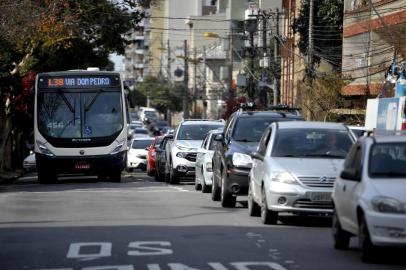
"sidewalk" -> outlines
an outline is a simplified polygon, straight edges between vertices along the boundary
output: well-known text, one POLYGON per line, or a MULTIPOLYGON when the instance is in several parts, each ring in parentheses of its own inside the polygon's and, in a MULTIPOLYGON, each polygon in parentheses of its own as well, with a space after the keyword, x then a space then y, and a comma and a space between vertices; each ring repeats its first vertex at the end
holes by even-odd
POLYGON ((23 170, 18 170, 14 171, 0 171, 0 185, 3 184, 8 184, 13 183, 16 179, 20 177, 24 174, 23 170))

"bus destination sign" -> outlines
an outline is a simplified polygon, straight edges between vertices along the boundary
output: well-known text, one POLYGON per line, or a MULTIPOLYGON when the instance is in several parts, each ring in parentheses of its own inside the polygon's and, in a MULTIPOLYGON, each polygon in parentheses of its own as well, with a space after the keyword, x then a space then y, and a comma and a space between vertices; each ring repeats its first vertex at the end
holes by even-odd
POLYGON ((120 82, 117 76, 88 76, 84 77, 44 77, 40 78, 39 83, 42 87, 49 88, 75 88, 98 87, 106 87, 119 86, 120 82))

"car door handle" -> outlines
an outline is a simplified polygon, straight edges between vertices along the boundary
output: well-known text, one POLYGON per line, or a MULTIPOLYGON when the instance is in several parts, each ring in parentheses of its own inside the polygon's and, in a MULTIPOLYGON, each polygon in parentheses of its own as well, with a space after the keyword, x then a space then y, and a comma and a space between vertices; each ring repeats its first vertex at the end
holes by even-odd
POLYGON ((346 192, 346 185, 343 185, 343 189, 342 187, 343 192, 346 192))

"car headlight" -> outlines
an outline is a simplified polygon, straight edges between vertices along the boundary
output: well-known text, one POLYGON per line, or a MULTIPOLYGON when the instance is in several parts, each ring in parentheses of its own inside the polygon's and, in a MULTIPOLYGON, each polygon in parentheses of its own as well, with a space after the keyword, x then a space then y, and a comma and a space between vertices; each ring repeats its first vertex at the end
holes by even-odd
POLYGON ((119 141, 118 140, 117 145, 110 154, 113 155, 119 153, 120 151, 123 147, 125 143, 125 139, 119 141))
POLYGON ((245 154, 239 153, 234 153, 232 157, 232 162, 234 166, 238 167, 242 167, 251 168, 252 166, 252 160, 250 156, 245 154))
POLYGON ((374 210, 378 212, 387 213, 402 214, 406 214, 406 205, 403 203, 393 198, 381 196, 377 196, 372 199, 372 205, 374 210))
POLYGON ((298 183, 294 176, 290 172, 286 171, 281 171, 283 172, 276 172, 272 173, 271 178, 272 181, 281 182, 281 183, 290 184, 298 184, 298 183))
POLYGON ((52 157, 55 156, 47 147, 44 143, 37 141, 37 143, 38 147, 42 154, 52 157))
POLYGON ((190 153, 186 152, 178 152, 176 155, 177 157, 184 158, 190 153))
POLYGON ((207 162, 206 165, 206 171, 208 172, 212 172, 212 162, 207 162))

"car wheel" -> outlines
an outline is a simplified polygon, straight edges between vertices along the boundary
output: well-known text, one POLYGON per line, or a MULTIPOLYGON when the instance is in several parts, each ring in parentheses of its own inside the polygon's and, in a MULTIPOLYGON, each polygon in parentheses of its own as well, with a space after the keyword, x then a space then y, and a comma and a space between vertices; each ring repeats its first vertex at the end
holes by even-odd
POLYGON ((227 176, 225 171, 224 169, 222 173, 221 184, 221 203, 222 207, 228 207, 232 208, 235 207, 236 203, 236 198, 231 192, 227 190, 226 183, 226 178, 227 176))
POLYGON ((198 183, 197 176, 195 176, 195 182, 194 187, 196 191, 198 191, 202 189, 202 187, 200 183, 198 183))
POLYGON ((343 250, 348 249, 351 235, 346 231, 342 229, 337 213, 337 211, 334 211, 333 215, 332 226, 332 230, 334 242, 334 248, 336 249, 343 250))
POLYGON ((170 169, 170 173, 169 182, 171 184, 178 184, 179 180, 179 179, 175 170, 174 169, 170 169))
POLYGON ((220 201, 221 198, 220 189, 217 183, 217 182, 216 178, 217 179, 214 174, 213 172, 213 180, 211 194, 212 201, 220 201))
POLYGON ((202 173, 203 177, 202 182, 202 193, 209 193, 210 191, 210 186, 206 184, 203 172, 203 167, 202 169, 202 173))
POLYGON ((363 215, 360 217, 359 226, 359 231, 358 235, 359 239, 359 244, 361 260, 364 262, 371 262, 374 260, 376 253, 376 247, 372 244, 366 221, 364 216, 363 215))
POLYGON ((254 201, 252 192, 251 183, 249 184, 248 195, 248 212, 250 216, 260 216, 261 212, 261 209, 258 204, 254 201))
POLYGON ((276 224, 278 219, 278 212, 272 211, 268 209, 266 197, 265 190, 266 189, 262 188, 262 194, 261 213, 261 220, 263 224, 276 224))

